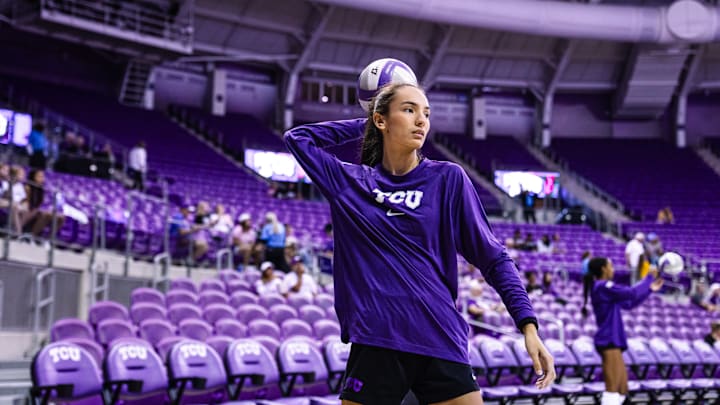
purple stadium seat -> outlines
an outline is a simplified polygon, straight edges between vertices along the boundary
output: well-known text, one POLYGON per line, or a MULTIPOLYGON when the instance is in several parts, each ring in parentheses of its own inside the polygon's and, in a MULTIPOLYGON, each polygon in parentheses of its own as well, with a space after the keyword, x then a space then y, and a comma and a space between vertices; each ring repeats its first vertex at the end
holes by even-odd
POLYGON ((325 319, 321 319, 312 324, 313 325, 314 335, 317 338, 321 340, 329 336, 340 335, 340 327, 337 322, 325 319))
POLYGON ((566 324, 564 328, 565 335, 565 339, 570 342, 574 341, 582 336, 582 331, 578 325, 573 323, 569 323, 571 324, 566 324))
POLYGON ((246 281, 249 285, 254 285, 256 281, 260 279, 262 275, 260 271, 251 269, 245 269, 241 274, 242 279, 246 281))
POLYGON ((503 372, 514 370, 518 365, 517 361, 507 346, 498 339, 488 338, 481 341, 478 348, 487 366, 486 378, 489 385, 496 386, 503 372))
POLYGON ((201 282, 199 290, 201 296, 204 291, 216 291, 224 293, 226 289, 224 284, 221 280, 217 279, 206 279, 201 282))
POLYGON ((202 313, 200 308, 194 305, 190 304, 176 304, 169 308, 168 313, 168 318, 173 324, 177 325, 184 319, 202 319, 202 313))
POLYGON ((720 355, 709 345, 704 340, 701 339, 692 341, 692 346, 702 361, 703 366, 703 370, 705 377, 711 378, 714 376, 720 365, 720 355))
POLYGON ((176 336, 176 327, 167 320, 150 319, 141 323, 139 327, 139 336, 149 342, 153 347, 157 347, 157 344, 163 339, 176 336))
POLYGON ((656 364, 657 360, 654 355, 644 343, 643 339, 635 338, 630 338, 628 341, 628 348, 624 357, 627 361, 627 363, 630 367, 630 369, 638 380, 642 380, 646 379, 649 369, 649 367, 656 364))
POLYGON ((241 279, 231 280, 226 283, 226 290, 229 295, 233 295, 234 293, 242 291, 249 292, 254 294, 254 290, 251 284, 246 281, 241 279))
POLYGON ((75 344, 81 347, 87 351, 95 360, 98 365, 102 365, 105 356, 105 352, 102 346, 93 340, 84 338, 77 337, 75 338, 66 338, 61 341, 65 342, 75 344))
POLYGON ((219 319, 215 324, 215 334, 219 336, 225 336, 237 339, 247 337, 248 329, 245 325, 234 319, 219 319))
POLYGON ((198 319, 184 319, 180 321, 178 328, 178 335, 195 340, 201 341, 205 341, 208 337, 212 335, 212 326, 206 322, 202 320, 198 319))
POLYGON ((328 339, 323 345, 323 352, 328 370, 328 385, 332 393, 333 392, 339 392, 340 386, 349 356, 351 344, 343 344, 339 337, 328 339))
POLYGON ((43 398, 56 402, 74 401, 84 399, 83 403, 92 404, 103 404, 102 395, 103 381, 100 368, 91 355, 83 348, 74 344, 60 341, 49 344, 39 351, 33 360, 31 365, 32 387, 30 393, 33 404, 43 398))
POLYGON ((602 359, 595 349, 593 342, 589 339, 580 339, 574 341, 571 346, 571 349, 575 355, 582 376, 585 381, 592 381, 594 375, 596 370, 600 369, 602 363, 602 359))
POLYGON ((157 352, 164 361, 166 361, 169 354, 173 347, 178 343, 187 339, 187 338, 179 336, 171 336, 166 338, 165 338, 158 342, 155 346, 157 352))
POLYGON ((267 319, 269 314, 267 309, 262 306, 255 304, 245 304, 238 308, 236 316, 237 320, 244 324, 248 325, 252 320, 259 319, 267 319))
POLYGON ((314 298, 314 304, 326 310, 326 309, 334 306, 334 298, 331 294, 323 293, 318 293, 314 298))
POLYGON ((113 404, 120 400, 124 404, 134 404, 169 403, 167 374, 162 360, 155 352, 152 346, 146 341, 136 338, 123 338, 115 341, 108 352, 105 367, 106 384, 108 384, 112 394, 113 404))
POLYGON ((325 318, 326 314, 323 308, 316 305, 304 305, 298 310, 298 314, 301 319, 311 325, 313 325, 317 321, 325 318))
POLYGON ((171 386, 179 389, 181 393, 179 404, 214 403, 221 402, 226 399, 225 389, 227 379, 222 359, 212 348, 203 342, 186 339, 174 345, 168 356, 168 366, 171 386))
POLYGON ((131 306, 140 303, 151 303, 163 306, 165 306, 165 298, 162 293, 155 289, 145 287, 141 287, 133 290, 131 294, 130 300, 131 306))
POLYGON ((154 303, 145 303, 141 302, 133 305, 130 310, 130 317, 134 324, 138 325, 144 321, 150 319, 167 319, 167 311, 164 306, 159 305, 154 303))
POLYGON ((170 290, 183 290, 195 293, 199 292, 198 291, 193 281, 187 278, 178 278, 171 280, 170 286, 170 290))
POLYGON ((295 387, 296 383, 301 383, 305 386, 297 393, 301 395, 311 392, 315 393, 314 388, 318 389, 320 393, 323 388, 327 394, 327 386, 325 386, 328 376, 328 371, 322 356, 318 349, 307 341, 298 339, 291 339, 285 341, 281 344, 277 355, 281 389, 284 395, 290 395, 295 387), (316 387, 308 387, 306 386, 310 383, 315 383, 316 387))
MULTIPOLYGON (((229 299, 227 295, 226 295, 224 291, 210 290, 205 290, 200 293, 198 297, 198 303, 201 307, 205 308, 209 305, 216 304, 229 304, 229 299)), ((217 279, 213 281, 218 281, 217 279)))
POLYGON ((266 387, 265 390, 260 391, 260 395, 265 393, 263 392, 279 383, 279 373, 275 361, 274 352, 269 351, 265 346, 253 339, 240 339, 231 343, 227 351, 227 371, 231 385, 230 391, 232 399, 238 399, 244 389, 248 385, 255 387, 254 391, 258 394, 258 388, 266 387))
POLYGON ((232 280, 240 279, 242 278, 239 272, 233 269, 222 269, 224 270, 220 270, 218 274, 218 278, 225 283, 226 283, 232 280))
POLYGON ((100 301, 92 305, 89 310, 89 316, 88 316, 90 324, 97 328, 100 321, 108 319, 116 319, 130 321, 127 309, 122 305, 113 301, 100 301))
POLYGON ((255 336, 251 337, 251 339, 261 344, 274 356, 279 348, 280 344, 279 339, 269 336, 264 335, 255 336))
POLYGON ((197 295, 193 292, 179 289, 180 290, 172 290, 167 293, 165 297, 167 309, 176 304, 181 304, 179 303, 187 304, 191 304, 196 305, 198 301, 197 295))
POLYGON ((206 339, 206 343, 216 351, 220 357, 224 359, 226 351, 228 347, 235 339, 227 336, 211 336, 206 339))
POLYGON ((269 320, 265 319, 253 319, 248 325, 248 333, 250 337, 261 336, 269 336, 279 340, 281 339, 282 335, 280 328, 273 322, 269 320))
POLYGON ((269 319, 276 323, 278 325, 282 325, 283 322, 289 319, 294 319, 298 318, 298 314, 296 309, 288 305, 284 304, 277 304, 269 309, 269 319))
POLYGON ((117 319, 104 319, 97 325, 96 336, 96 341, 105 347, 108 347, 115 339, 126 337, 135 337, 136 333, 134 328, 129 321, 117 319))
POLYGON ((77 338, 94 339, 94 333, 92 327, 85 321, 75 318, 66 318, 56 321, 53 325, 50 332, 50 337, 52 342, 63 340, 69 338, 77 338))
POLYGON ((305 295, 291 294, 287 299, 288 306, 289 305, 297 310, 299 310, 302 306, 312 304, 313 302, 313 298, 309 296, 305 295))
POLYGON ((272 294, 267 294, 259 297, 259 304, 268 309, 276 305, 281 304, 286 304, 286 299, 282 295, 274 293, 270 293, 272 294))
POLYGON ((519 379, 525 384, 530 384, 530 383, 534 377, 534 372, 532 359, 527 352, 523 338, 515 338, 508 345, 514 354, 517 361, 517 369, 516 373, 519 379))
POLYGON ((292 337, 297 336, 313 337, 313 330, 311 326, 306 322, 298 319, 288 319, 282 323, 281 328, 282 334, 285 339, 292 337))
POLYGON ((226 304, 209 304, 203 311, 203 317, 206 321, 212 325, 215 325, 219 320, 226 319, 230 319, 235 320, 236 312, 233 307, 226 304))
POLYGON ((559 379, 562 379, 567 371, 574 369, 578 366, 577 360, 571 350, 561 342, 558 340, 552 339, 548 339, 544 341, 547 348, 554 357, 556 370, 559 379))
POLYGON ((697 353, 693 348, 690 342, 684 340, 670 339, 667 343, 676 356, 679 364, 682 375, 686 378, 692 378, 697 368, 702 366, 702 362, 697 353))
POLYGON ((657 360, 657 373, 663 378, 669 378, 674 368, 679 365, 679 360, 677 356, 669 346, 666 340, 657 337, 650 339, 648 346, 649 349, 654 355, 657 360))
POLYGON ((333 321, 339 322, 334 306, 326 309, 326 318, 330 320, 335 320, 333 321))
POLYGON ((239 308, 241 306, 245 304, 259 304, 259 299, 257 295, 251 292, 247 291, 236 291, 231 295, 230 300, 230 305, 235 308, 239 308))

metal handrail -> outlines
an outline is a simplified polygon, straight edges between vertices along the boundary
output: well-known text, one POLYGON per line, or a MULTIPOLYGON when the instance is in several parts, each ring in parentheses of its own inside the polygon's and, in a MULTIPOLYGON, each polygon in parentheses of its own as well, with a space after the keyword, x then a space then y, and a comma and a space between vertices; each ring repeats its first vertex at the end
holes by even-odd
POLYGON ((153 269, 152 288, 159 288, 160 283, 165 282, 169 280, 168 273, 169 268, 171 260, 170 252, 164 252, 154 256, 153 261, 153 269))
POLYGON ((216 253, 216 268, 218 272, 223 269, 234 269, 233 260, 233 254, 232 249, 228 248, 219 249, 216 253), (226 261, 227 265, 226 267, 222 267, 224 257, 228 257, 226 261))
POLYGON ((109 293, 109 269, 108 262, 106 261, 101 264, 96 263, 90 267, 90 278, 91 282, 89 292, 89 305, 93 305, 96 301, 98 294, 102 294, 102 300, 107 300, 109 293), (99 269, 104 268, 103 277, 102 285, 97 284, 99 269))
POLYGON ((56 279, 56 269, 49 267, 38 272, 35 277, 35 299, 33 313, 33 329, 32 346, 33 350, 39 348, 41 330, 40 325, 41 312, 45 307, 49 308, 47 321, 49 326, 53 321, 55 301, 56 279), (47 297, 43 298, 42 293, 43 281, 50 276, 50 283, 47 297))

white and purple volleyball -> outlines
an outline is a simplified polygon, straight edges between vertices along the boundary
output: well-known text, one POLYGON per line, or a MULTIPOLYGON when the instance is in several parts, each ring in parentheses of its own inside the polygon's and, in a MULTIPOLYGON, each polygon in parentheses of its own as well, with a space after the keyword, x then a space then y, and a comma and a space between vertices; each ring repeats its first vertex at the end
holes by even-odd
POLYGON ((357 93, 359 103, 365 112, 369 112, 369 105, 371 100, 380 88, 391 83, 408 83, 417 85, 417 79, 414 73, 410 67, 402 61, 391 58, 382 58, 374 61, 367 65, 358 78, 358 84, 357 93))

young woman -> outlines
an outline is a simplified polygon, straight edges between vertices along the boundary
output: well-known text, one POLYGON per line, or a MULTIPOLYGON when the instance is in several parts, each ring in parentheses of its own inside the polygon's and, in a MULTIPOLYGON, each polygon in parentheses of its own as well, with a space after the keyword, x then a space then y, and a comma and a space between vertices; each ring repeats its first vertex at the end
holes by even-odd
POLYGON ((472 182, 458 164, 424 159, 419 152, 425 141, 430 127, 428 100, 422 90, 412 85, 390 85, 382 89, 375 98, 368 118, 306 125, 288 131, 285 135, 287 146, 330 203, 335 242, 334 267, 335 306, 341 326, 342 341, 353 343, 346 370, 344 386, 341 395, 344 404, 397 405, 411 388, 422 403, 462 405, 482 403, 482 398, 468 362, 468 326, 455 307, 457 296, 457 252, 481 270, 487 282, 499 291, 518 328, 522 331, 537 374, 539 387, 547 387, 555 378, 553 359, 538 337, 536 317, 515 266, 503 246, 494 236, 472 182), (361 165, 342 162, 322 149, 363 137, 361 165))
MULTIPOLYGON (((621 352, 627 349, 627 342, 620 309, 631 309, 641 304, 653 291, 657 291, 662 287, 663 281, 658 275, 657 269, 652 268, 644 279, 633 287, 617 285, 612 281, 614 273, 613 265, 610 259, 602 257, 597 257, 590 260, 588 267, 590 274, 595 280, 591 293, 593 310, 597 321, 598 331, 594 338, 595 345, 602 358, 603 375, 606 387, 602 397, 601 405, 609 405, 622 404, 628 392, 628 379, 627 370, 621 352)), ((588 295, 586 290, 585 296, 584 313, 588 295)))

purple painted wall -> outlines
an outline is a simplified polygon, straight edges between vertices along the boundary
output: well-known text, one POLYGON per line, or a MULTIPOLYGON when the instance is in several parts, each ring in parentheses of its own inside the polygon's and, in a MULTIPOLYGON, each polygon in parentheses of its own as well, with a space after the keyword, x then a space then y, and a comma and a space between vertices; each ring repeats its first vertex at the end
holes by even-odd
POLYGON ((696 144, 706 137, 715 138, 720 138, 720 94, 711 94, 707 95, 701 94, 691 94, 688 99, 688 104, 686 120, 686 133, 688 144, 696 144))

